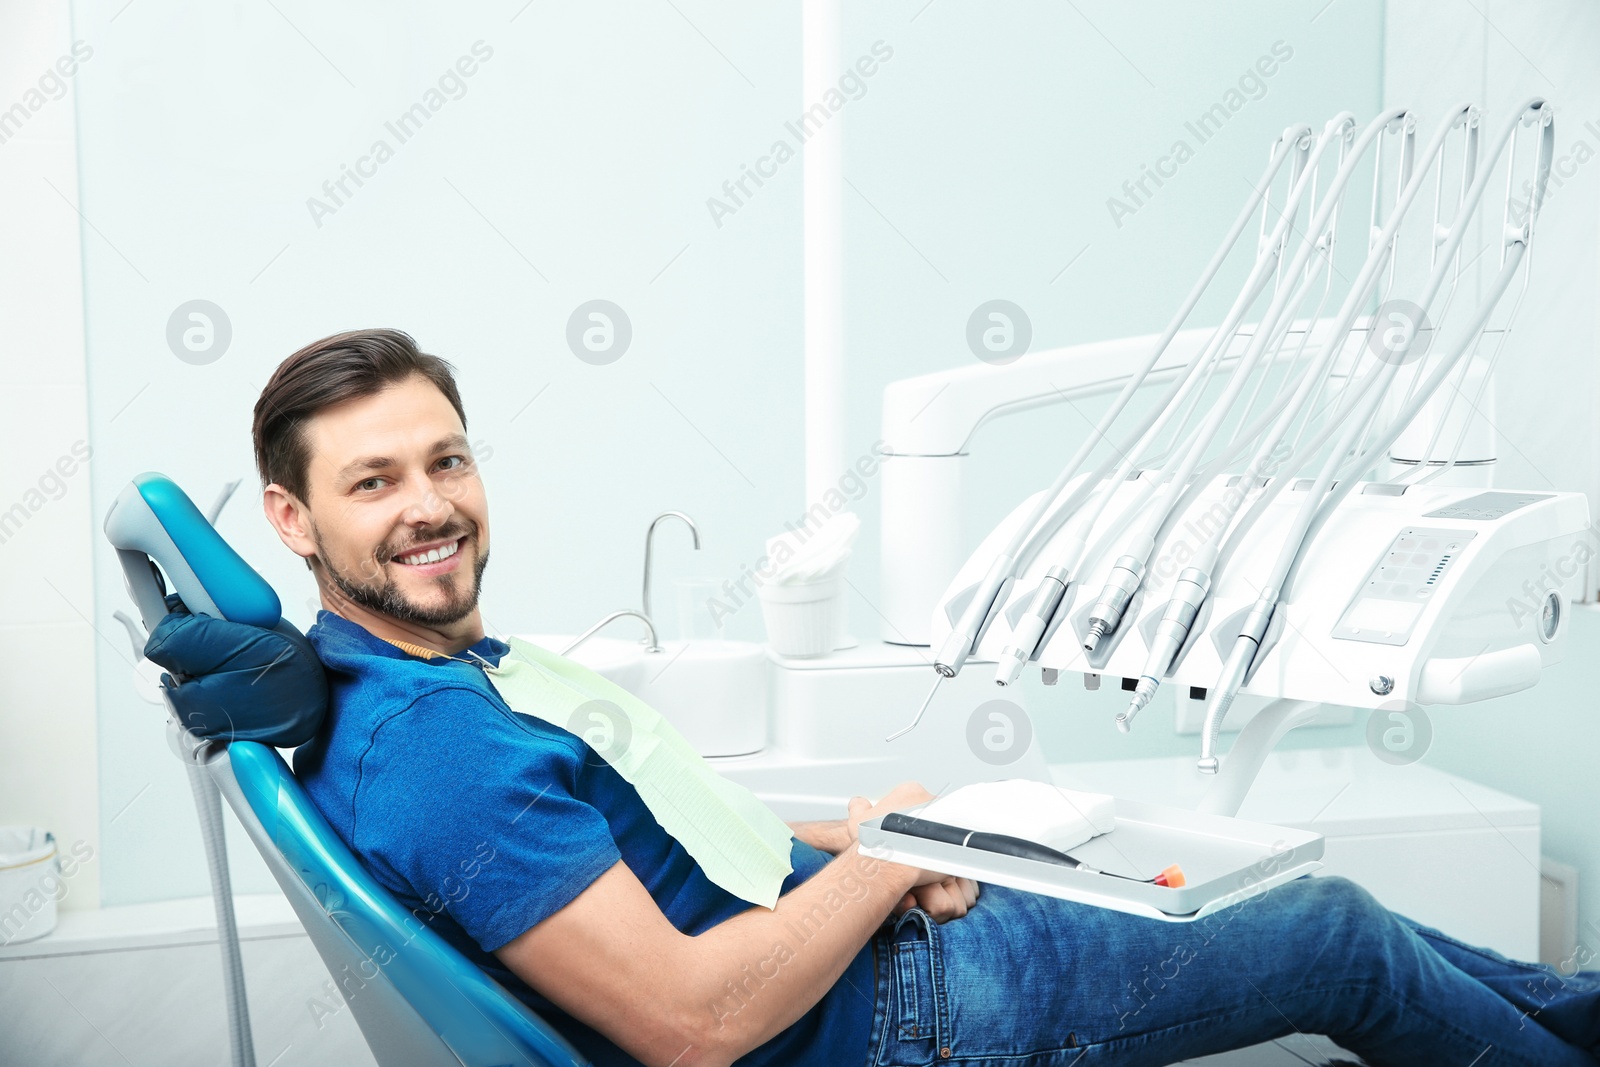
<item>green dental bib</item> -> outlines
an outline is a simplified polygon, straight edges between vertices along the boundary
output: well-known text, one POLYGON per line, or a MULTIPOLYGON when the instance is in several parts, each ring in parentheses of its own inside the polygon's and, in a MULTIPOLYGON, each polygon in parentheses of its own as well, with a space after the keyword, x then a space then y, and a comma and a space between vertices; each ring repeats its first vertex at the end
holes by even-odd
POLYGON ((582 738, 635 789, 660 826, 681 844, 712 882, 739 898, 771 909, 776 905, 785 878, 793 871, 790 860, 792 835, 787 825, 745 788, 718 775, 669 722, 637 697, 583 666, 516 637, 508 637, 510 651, 496 668, 481 664, 496 691, 511 709, 566 729, 582 738))

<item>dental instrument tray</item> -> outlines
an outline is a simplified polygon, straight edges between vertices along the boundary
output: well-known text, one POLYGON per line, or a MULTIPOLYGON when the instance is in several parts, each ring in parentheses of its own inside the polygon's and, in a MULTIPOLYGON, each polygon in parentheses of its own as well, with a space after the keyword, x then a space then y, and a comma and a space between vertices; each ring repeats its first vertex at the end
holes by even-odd
POLYGON ((1015 856, 885 829, 883 816, 860 824, 861 852, 872 857, 1166 921, 1193 921, 1323 867, 1324 836, 1312 832, 1167 806, 1116 798, 1115 828, 1069 851, 1080 867, 1015 856), (1148 882, 1173 863, 1181 866, 1188 883, 1178 888, 1148 882))

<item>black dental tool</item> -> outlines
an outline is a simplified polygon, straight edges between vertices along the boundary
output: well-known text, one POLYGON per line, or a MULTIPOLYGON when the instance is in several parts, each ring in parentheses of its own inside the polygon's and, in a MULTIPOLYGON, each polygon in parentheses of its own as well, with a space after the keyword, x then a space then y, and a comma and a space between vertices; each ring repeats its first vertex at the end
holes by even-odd
POLYGON ((1088 872, 1175 888, 1185 885, 1184 873, 1177 864, 1170 865, 1154 878, 1140 879, 1094 868, 1067 854, 1030 840, 992 833, 975 831, 901 813, 889 813, 883 817, 880 825, 884 831, 1084 870, 1088 872))

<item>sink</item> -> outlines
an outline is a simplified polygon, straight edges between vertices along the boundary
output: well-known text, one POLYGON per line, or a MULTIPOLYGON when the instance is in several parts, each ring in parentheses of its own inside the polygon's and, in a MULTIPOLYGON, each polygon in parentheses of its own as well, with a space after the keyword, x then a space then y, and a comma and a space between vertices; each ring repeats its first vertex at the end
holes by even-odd
MULTIPOLYGON (((660 652, 651 653, 636 639, 596 635, 574 650, 570 657, 633 694, 663 715, 703 757, 749 755, 768 747, 768 661, 764 644, 723 640, 665 641, 660 652)), ((517 635, 545 649, 558 650, 571 642, 573 635, 517 635)))

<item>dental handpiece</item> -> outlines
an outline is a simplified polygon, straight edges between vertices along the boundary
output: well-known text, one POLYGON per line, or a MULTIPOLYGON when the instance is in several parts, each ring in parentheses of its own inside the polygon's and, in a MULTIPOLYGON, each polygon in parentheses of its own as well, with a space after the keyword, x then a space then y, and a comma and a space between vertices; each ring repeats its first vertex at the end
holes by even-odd
POLYGON ((1228 712, 1251 667, 1264 639, 1277 605, 1278 589, 1265 590, 1247 615, 1217 683, 1212 690, 1202 731, 1201 754, 1197 767, 1202 774, 1217 774, 1220 768, 1220 759, 1216 752, 1222 726, 1228 712))
POLYGON ((972 651, 992 611, 1003 604, 1014 580, 1015 557, 1009 552, 1004 552, 995 558, 981 583, 955 626, 942 644, 933 664, 940 677, 954 677, 961 670, 972 651))
MULTIPOLYGON (((1138 370, 1132 373, 1099 422, 1014 534, 1010 544, 993 561, 974 598, 943 643, 934 662, 942 678, 957 675, 969 657, 992 608, 1002 602, 1016 562, 1029 535, 1078 472, 1097 443, 1107 439, 1112 426, 1147 379, 1208 288, 1264 200, 1276 174, 1290 157, 1297 159, 1296 168, 1302 167, 1306 150, 1299 147, 1312 131, 1303 125, 1290 127, 1281 135, 1259 180, 1251 185, 1252 192, 1213 256, 1138 370)), ((1179 377, 1155 410, 1139 419, 1124 447, 1131 448, 1137 443, 1179 391, 1185 378, 1179 377)), ((1103 464, 1063 506, 1069 508, 1115 465, 1113 456, 1103 464)), ((1266 257, 1266 251, 1257 251, 1257 263, 1266 257)), ((1266 277, 1257 271, 1251 277, 1266 277)))
MULTIPOLYGON (((1296 293, 1305 294, 1296 286, 1286 286, 1276 293, 1261 320, 1262 329, 1253 337, 1220 398, 1198 430, 1175 452, 1162 476, 1169 483, 1153 507, 1145 528, 1117 560, 1089 617, 1090 627, 1082 642, 1085 650, 1093 653, 1103 638, 1117 629, 1126 610, 1143 579, 1145 568, 1154 547, 1154 534, 1186 485, 1253 373, 1265 349, 1278 334, 1277 325, 1296 293)), ((1315 173, 1316 162, 1328 144, 1333 143, 1341 126, 1331 123, 1317 143, 1306 170, 1295 179, 1287 209, 1275 227, 1268 250, 1256 264, 1241 296, 1230 310, 1224 328, 1231 334, 1281 263, 1281 257, 1300 204, 1315 173)), ((1303 273, 1316 242, 1303 239, 1289 268, 1289 274, 1303 273)), ((1322 232, 1337 200, 1333 198, 1317 212, 1311 232, 1322 232)), ((1339 181, 1348 179, 1348 165, 1340 167, 1339 181)))
POLYGON ((1058 610, 1071 583, 1070 570, 1062 565, 1050 569, 1042 579, 1022 617, 1013 629, 1008 643, 1001 651, 995 674, 996 685, 1007 686, 1015 682, 1025 664, 1032 658, 1049 623, 1058 610))
POLYGON ((885 738, 885 742, 891 742, 908 733, 916 727, 920 722, 943 681, 948 677, 953 676, 953 672, 946 673, 945 669, 936 665, 936 675, 935 680, 926 697, 909 724, 885 738))
MULTIPOLYGON (((1185 568, 1178 577, 1173 594, 1156 628, 1144 669, 1136 684, 1129 707, 1118 714, 1115 721, 1119 732, 1128 733, 1134 717, 1151 701, 1187 638, 1209 589, 1211 580, 1210 565, 1208 561, 1205 565, 1185 568)), ((1215 559, 1214 547, 1209 555, 1215 559)))
POLYGON ((1094 604, 1089 616, 1089 628, 1083 640, 1083 646, 1086 651, 1093 652, 1103 637, 1116 630, 1130 601, 1142 582, 1149 550, 1142 556, 1130 553, 1119 556, 1115 562, 1098 601, 1094 604))

